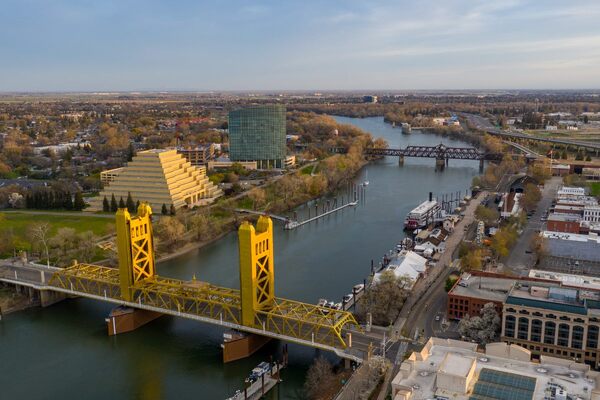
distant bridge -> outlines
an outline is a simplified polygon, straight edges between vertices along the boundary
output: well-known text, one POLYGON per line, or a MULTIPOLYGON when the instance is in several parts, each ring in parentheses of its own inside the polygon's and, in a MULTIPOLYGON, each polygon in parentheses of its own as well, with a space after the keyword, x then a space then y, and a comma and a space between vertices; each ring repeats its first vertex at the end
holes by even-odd
POLYGON ((578 141, 566 139, 552 138, 545 138, 513 132, 502 131, 502 130, 492 125, 489 120, 479 115, 464 113, 459 113, 459 115, 465 118, 477 128, 491 135, 497 136, 509 140, 520 140, 535 141, 566 146, 571 146, 588 150, 595 151, 597 155, 600 150, 600 143, 589 142, 585 141, 578 141))
POLYGON ((488 153, 484 152, 472 147, 451 147, 440 144, 436 146, 408 146, 405 148, 365 148, 364 155, 381 156, 418 157, 419 158, 452 159, 475 160, 494 160, 501 159, 502 154, 488 153))

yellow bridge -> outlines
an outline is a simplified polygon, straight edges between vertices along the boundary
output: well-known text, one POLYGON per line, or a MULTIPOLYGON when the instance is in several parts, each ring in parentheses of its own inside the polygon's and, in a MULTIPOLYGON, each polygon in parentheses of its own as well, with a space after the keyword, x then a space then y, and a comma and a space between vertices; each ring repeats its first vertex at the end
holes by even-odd
POLYGON ((78 264, 62 269, 54 269, 46 284, 39 288, 57 291, 201 321, 336 352, 339 356, 360 360, 351 350, 352 340, 350 329, 361 330, 352 313, 275 297, 274 289, 273 228, 271 218, 260 216, 255 227, 245 221, 238 230, 239 244, 240 290, 220 287, 194 279, 187 281, 160 277, 156 274, 150 208, 146 203, 139 206, 137 216, 133 216, 125 209, 119 209, 116 215, 117 242, 119 261, 119 269, 95 265, 78 264))

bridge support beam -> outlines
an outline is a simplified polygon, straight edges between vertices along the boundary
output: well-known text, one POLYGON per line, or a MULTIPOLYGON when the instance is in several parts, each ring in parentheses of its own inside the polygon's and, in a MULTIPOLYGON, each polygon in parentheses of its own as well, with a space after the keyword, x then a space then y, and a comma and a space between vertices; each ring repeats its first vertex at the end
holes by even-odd
POLYGON ((398 164, 399 166, 403 166, 404 164, 404 157, 405 156, 401 155, 400 154, 398 164))
POLYGON ((274 292, 273 229, 273 224, 271 219, 265 216, 260 216, 257 222, 256 229, 245 220, 238 230, 239 247, 240 286, 242 325, 252 327, 257 327, 256 316, 256 311, 268 311, 273 305, 275 296, 274 292))
POLYGON ((479 172, 483 172, 484 168, 484 160, 482 157, 479 161, 479 172))

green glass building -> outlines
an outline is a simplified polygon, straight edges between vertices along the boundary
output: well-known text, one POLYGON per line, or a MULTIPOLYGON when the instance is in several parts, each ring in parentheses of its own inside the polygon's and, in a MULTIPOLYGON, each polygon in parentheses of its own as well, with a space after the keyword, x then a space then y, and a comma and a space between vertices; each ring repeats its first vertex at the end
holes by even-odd
POLYGON ((286 155, 286 108, 281 105, 265 105, 263 106, 253 106, 229 112, 229 142, 230 160, 235 161, 256 161, 259 169, 275 168, 283 168, 286 155))

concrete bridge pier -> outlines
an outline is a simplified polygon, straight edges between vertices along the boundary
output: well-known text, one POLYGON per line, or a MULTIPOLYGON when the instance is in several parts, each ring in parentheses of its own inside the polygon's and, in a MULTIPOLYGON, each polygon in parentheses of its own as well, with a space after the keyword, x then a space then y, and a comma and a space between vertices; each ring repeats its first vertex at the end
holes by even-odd
POLYGON ((436 158, 436 169, 441 170, 445 169, 446 161, 444 158, 436 158))
POLYGON ((398 164, 399 166, 403 166, 404 164, 404 156, 402 155, 398 157, 400 158, 399 159, 398 164))
POLYGON ((479 171, 480 173, 483 172, 484 168, 484 160, 482 157, 479 161, 479 171))
POLYGON ((66 294, 59 292, 46 290, 42 290, 39 292, 40 298, 40 303, 42 307, 47 307, 59 302, 67 298, 66 294))

